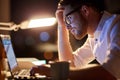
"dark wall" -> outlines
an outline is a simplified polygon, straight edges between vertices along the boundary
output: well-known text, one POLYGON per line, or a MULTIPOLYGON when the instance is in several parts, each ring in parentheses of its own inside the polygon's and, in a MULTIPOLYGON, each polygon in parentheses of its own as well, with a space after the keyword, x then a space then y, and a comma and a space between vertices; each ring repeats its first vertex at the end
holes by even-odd
POLYGON ((21 21, 30 19, 32 17, 36 17, 37 15, 37 19, 39 17, 43 17, 44 15, 51 16, 55 16, 55 12, 57 7, 58 0, 11 0, 11 20, 15 22, 16 23, 20 23, 21 21))
POLYGON ((120 0, 105 0, 106 7, 106 11, 107 10, 112 13, 116 13, 120 14, 120 0))

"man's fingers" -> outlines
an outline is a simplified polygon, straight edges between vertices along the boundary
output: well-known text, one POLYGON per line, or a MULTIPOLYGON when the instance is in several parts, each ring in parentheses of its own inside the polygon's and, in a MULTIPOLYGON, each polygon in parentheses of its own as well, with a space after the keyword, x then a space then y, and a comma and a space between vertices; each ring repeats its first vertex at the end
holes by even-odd
POLYGON ((37 67, 32 67, 30 71, 30 75, 33 76, 34 76, 37 70, 37 67))

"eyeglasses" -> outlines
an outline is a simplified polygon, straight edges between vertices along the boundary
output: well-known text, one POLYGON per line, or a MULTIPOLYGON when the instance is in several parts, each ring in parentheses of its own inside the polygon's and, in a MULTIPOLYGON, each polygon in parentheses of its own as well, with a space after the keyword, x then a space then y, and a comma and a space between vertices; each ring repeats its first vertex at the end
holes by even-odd
POLYGON ((75 12, 79 10, 77 9, 81 8, 79 7, 73 10, 67 14, 66 13, 65 20, 65 21, 67 28, 70 28, 71 26, 71 16, 68 16, 75 12))

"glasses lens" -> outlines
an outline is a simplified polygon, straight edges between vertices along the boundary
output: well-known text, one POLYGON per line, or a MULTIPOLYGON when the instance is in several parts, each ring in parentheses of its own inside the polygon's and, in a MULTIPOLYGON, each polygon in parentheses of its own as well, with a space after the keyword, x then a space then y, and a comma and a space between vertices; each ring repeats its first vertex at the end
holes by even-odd
POLYGON ((70 19, 71 17, 70 16, 66 16, 65 18, 65 22, 68 30, 71 26, 70 23, 71 25, 71 20, 70 19))
POLYGON ((70 25, 71 24, 70 17, 68 16, 66 16, 65 21, 67 25, 70 25))

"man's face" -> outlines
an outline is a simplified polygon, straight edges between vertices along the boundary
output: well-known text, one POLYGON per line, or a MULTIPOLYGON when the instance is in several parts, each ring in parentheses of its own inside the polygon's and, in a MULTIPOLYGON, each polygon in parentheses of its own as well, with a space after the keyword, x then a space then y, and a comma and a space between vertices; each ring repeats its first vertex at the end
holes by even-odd
POLYGON ((70 31, 74 36, 76 39, 82 39, 87 33, 87 22, 83 15, 81 13, 80 8, 73 9, 69 6, 66 6, 64 12, 64 17, 66 25, 68 29, 69 31, 70 29, 70 31))

